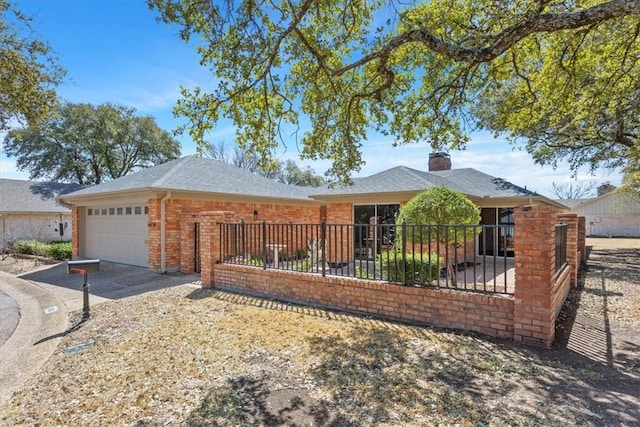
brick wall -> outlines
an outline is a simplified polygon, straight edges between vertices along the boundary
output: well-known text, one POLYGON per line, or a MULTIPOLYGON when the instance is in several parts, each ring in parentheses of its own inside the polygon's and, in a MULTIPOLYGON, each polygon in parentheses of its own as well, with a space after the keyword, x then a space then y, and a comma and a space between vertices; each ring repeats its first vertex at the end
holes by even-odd
POLYGON ((226 264, 217 264, 215 270, 215 287, 271 297, 293 302, 335 308, 355 313, 368 314, 384 318, 472 331, 503 338, 513 338, 513 297, 506 295, 490 295, 469 293, 461 291, 397 286, 380 282, 341 277, 314 275, 296 272, 276 270, 264 270, 260 268, 226 264))
POLYGON ((573 287, 577 285, 578 270, 580 261, 579 256, 579 219, 577 214, 569 213, 562 213, 557 216, 559 222, 567 224, 567 246, 566 250, 567 262, 569 270, 569 275, 570 283, 573 287))
POLYGON ((72 203, 71 208, 72 220, 71 218, 72 226, 72 259, 75 259, 79 257, 80 250, 79 245, 80 229, 80 208, 76 205, 72 203))
MULTIPOLYGON (((514 295, 484 294, 445 289, 400 286, 346 277, 328 276, 239 265, 217 263, 220 228, 215 224, 223 218, 222 213, 202 213, 188 218, 183 215, 182 220, 186 225, 196 218, 201 222, 202 280, 203 286, 212 286, 300 303, 328 307, 391 319, 473 331, 493 336, 513 339, 519 342, 550 348, 555 334, 555 322, 566 298, 577 268, 581 219, 573 215, 558 215, 554 207, 543 205, 519 206, 515 212, 516 232, 514 238, 516 283, 514 295), (568 266, 555 272, 555 226, 560 218, 568 224, 568 266)), ((184 224, 182 234, 187 237, 189 227, 184 224)), ((226 213, 225 221, 238 215, 226 213)))
MULTIPOLYGON (((258 221, 279 222, 317 223, 320 216, 320 205, 295 205, 227 202, 179 199, 167 199, 166 204, 165 240, 166 254, 166 268, 170 270, 188 271, 193 268, 192 254, 194 250, 193 246, 193 239, 182 235, 185 231, 182 222, 186 215, 196 215, 204 212, 223 211, 232 213, 227 221, 237 221, 244 220, 252 223, 254 219, 254 211, 258 211, 258 221), (182 268, 183 261, 189 263, 182 268)), ((159 270, 161 267, 161 212, 160 199, 149 199, 149 228, 148 239, 149 255, 149 268, 159 270)))
POLYGON ((514 341, 550 348, 555 335, 555 322, 558 311, 568 291, 571 269, 567 268, 560 277, 555 277, 555 226, 558 220, 555 207, 543 205, 527 205, 519 207, 515 210, 516 233, 514 237, 515 257, 515 268, 514 341))
POLYGON ((583 215, 578 218, 578 247, 580 258, 580 262, 579 267, 586 264, 587 260, 586 241, 586 219, 583 215))

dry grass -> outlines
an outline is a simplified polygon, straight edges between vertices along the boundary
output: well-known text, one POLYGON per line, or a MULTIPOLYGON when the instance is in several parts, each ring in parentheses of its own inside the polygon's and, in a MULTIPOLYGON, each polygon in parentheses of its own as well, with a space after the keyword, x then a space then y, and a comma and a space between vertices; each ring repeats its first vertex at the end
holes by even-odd
MULTIPOLYGON (((560 346, 546 351, 468 334, 398 324, 285 304, 186 285, 93 306, 90 319, 64 336, 58 350, 39 373, 0 410, 0 425, 222 425, 316 425, 320 426, 419 425, 499 426, 510 425, 632 425, 640 421, 636 370, 627 372, 560 346)), ((633 313, 612 321, 624 325, 633 325, 633 313)), ((638 288, 626 280, 624 275, 619 278, 625 288, 619 292, 638 288)), ((587 297, 599 298, 595 291, 587 297)))

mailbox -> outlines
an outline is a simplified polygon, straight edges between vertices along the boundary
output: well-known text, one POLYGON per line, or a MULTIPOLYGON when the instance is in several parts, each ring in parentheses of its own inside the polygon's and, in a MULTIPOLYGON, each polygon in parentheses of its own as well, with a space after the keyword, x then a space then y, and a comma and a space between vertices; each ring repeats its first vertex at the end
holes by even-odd
POLYGON ((100 269, 100 259, 91 259, 87 260, 75 260, 67 261, 67 274, 82 274, 84 281, 82 288, 83 290, 83 321, 87 320, 90 316, 89 297, 89 286, 87 278, 89 272, 98 272, 100 269))
POLYGON ((90 259, 88 260, 77 260, 67 261, 67 273, 70 274, 77 273, 81 273, 98 272, 100 269, 100 259, 90 259))

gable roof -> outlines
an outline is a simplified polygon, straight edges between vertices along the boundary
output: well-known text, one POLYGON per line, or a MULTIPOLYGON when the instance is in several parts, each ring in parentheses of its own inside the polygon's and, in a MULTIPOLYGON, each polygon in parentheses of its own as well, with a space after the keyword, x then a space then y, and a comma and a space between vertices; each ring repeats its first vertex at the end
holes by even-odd
POLYGON ((325 187, 320 191, 313 193, 312 197, 319 198, 325 196, 375 194, 397 192, 413 192, 426 190, 438 186, 444 186, 463 193, 469 196, 481 198, 486 197, 523 197, 536 195, 536 193, 513 184, 501 178, 497 178, 471 168, 455 169, 441 171, 425 172, 402 166, 398 166, 367 177, 353 179, 353 186, 338 186, 334 188, 325 187))
POLYGON ((56 200, 59 196, 80 189, 81 185, 63 183, 30 181, 26 180, 0 179, 0 212, 7 213, 70 213, 70 208, 56 200))
POLYGON ((569 208, 573 208, 580 205, 592 200, 594 200, 591 198, 587 198, 583 199, 553 199, 557 202, 563 204, 569 208))
POLYGON ((631 206, 635 206, 636 210, 640 209, 640 202, 634 194, 625 192, 624 187, 620 187, 596 197, 587 199, 576 199, 581 202, 570 205, 566 204, 571 208, 572 212, 578 212, 585 208, 604 202, 606 203, 607 199, 612 199, 631 206))
POLYGON ((89 196, 95 196, 139 190, 184 191, 273 198, 306 201, 311 201, 308 196, 310 189, 281 183, 225 163, 219 160, 189 156, 187 156, 146 169, 94 186, 90 187, 68 194, 63 198, 67 200, 89 196))

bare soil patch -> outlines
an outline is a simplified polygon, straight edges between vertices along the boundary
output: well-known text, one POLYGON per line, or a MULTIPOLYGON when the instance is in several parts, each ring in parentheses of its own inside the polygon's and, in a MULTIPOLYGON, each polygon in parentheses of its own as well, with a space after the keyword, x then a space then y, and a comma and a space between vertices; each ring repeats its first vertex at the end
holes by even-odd
POLYGON ((591 242, 591 259, 582 276, 582 287, 573 291, 558 327, 560 338, 552 350, 537 349, 473 334, 399 324, 184 285, 92 306, 91 319, 81 324, 78 312, 71 317, 70 328, 53 357, 0 411, 0 425, 177 425, 194 426, 279 425, 338 426, 457 425, 464 426, 639 425, 640 417, 638 356, 640 339, 623 333, 640 325, 632 307, 638 296, 639 248, 605 249, 591 242))
POLYGON ((27 255, 13 254, 6 253, 4 254, 0 253, 0 271, 2 271, 17 276, 29 272, 39 270, 61 262, 45 258, 27 255))

